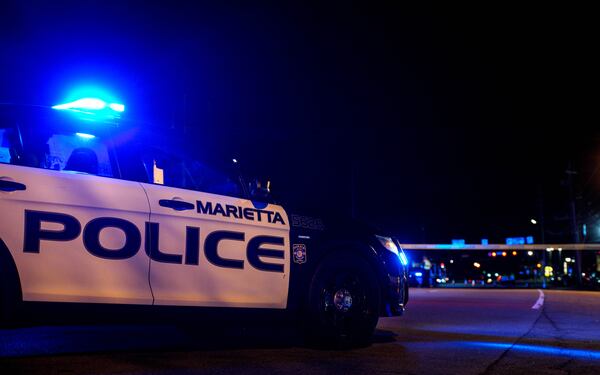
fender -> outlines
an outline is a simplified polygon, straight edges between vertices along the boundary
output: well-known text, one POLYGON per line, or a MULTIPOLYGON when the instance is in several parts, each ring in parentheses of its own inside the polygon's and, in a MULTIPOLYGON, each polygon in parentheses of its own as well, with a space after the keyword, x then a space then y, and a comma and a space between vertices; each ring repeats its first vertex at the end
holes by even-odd
POLYGON ((378 280, 382 287, 387 284, 388 280, 387 279, 388 272, 382 259, 372 245, 361 242, 357 240, 349 240, 347 241, 336 241, 326 242, 321 246, 328 251, 322 251, 320 262, 325 257, 329 256, 332 254, 338 254, 349 253, 362 258, 366 260, 379 277, 378 280))
POLYGON ((351 254, 360 257, 365 260, 378 276, 378 281, 380 284, 383 297, 384 289, 388 282, 386 278, 388 273, 374 248, 371 246, 361 241, 352 239, 346 240, 324 240, 313 244, 309 248, 310 253, 308 262, 300 267, 292 263, 292 275, 290 281, 290 292, 288 296, 288 306, 291 310, 302 311, 305 303, 307 301, 309 288, 307 287, 311 282, 315 272, 318 267, 325 258, 331 256, 344 256, 344 254, 351 254))
POLYGON ((0 239, 0 322, 2 323, 12 320, 15 316, 19 306, 22 301, 22 291, 19 274, 13 258, 8 248, 2 239, 0 239))

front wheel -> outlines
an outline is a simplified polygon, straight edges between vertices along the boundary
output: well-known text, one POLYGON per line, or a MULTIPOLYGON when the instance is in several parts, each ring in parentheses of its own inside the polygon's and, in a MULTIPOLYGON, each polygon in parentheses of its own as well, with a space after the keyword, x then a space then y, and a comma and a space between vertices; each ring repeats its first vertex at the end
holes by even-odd
POLYGON ((309 325, 309 338, 317 339, 322 343, 343 342, 351 344, 361 344, 366 343, 370 340, 378 320, 381 296, 379 286, 373 270, 366 261, 359 257, 351 254, 337 253, 335 257, 330 257, 322 262, 316 271, 310 286, 308 301, 309 325))

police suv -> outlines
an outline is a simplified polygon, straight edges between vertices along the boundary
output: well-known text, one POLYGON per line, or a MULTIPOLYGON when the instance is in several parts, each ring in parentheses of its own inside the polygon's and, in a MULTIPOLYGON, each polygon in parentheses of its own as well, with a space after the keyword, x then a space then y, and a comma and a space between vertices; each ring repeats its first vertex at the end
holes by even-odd
POLYGON ((405 256, 395 240, 364 225, 348 220, 325 221, 318 218, 291 214, 269 200, 268 187, 255 181, 248 185, 242 177, 219 172, 184 154, 180 146, 123 120, 124 105, 88 97, 51 107, 0 105, 0 317, 5 324, 41 307, 60 307, 62 312, 84 305, 98 311, 119 306, 144 306, 155 311, 163 307, 231 308, 239 311, 286 310, 301 318, 310 331, 324 337, 363 340, 371 336, 379 316, 401 315, 408 300, 405 256))

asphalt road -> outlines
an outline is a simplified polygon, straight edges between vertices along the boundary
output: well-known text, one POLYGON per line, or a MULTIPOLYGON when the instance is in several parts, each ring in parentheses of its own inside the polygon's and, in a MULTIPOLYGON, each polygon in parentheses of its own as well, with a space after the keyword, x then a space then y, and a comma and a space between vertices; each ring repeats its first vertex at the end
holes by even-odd
POLYGON ((381 319, 372 346, 347 350, 327 350, 303 346, 296 333, 278 325, 228 326, 217 327, 210 333, 196 332, 190 333, 171 325, 159 326, 142 325, 41 327, 0 331, 0 374, 166 374, 215 373, 339 373, 348 374, 383 373, 436 374, 600 374, 600 292, 546 291, 542 302, 540 291, 531 290, 413 289, 409 308, 403 317, 381 319))

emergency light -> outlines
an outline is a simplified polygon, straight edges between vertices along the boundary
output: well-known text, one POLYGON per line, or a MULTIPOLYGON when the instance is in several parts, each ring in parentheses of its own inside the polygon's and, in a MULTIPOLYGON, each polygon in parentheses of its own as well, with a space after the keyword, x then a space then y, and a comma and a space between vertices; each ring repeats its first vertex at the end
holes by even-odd
POLYGON ((81 138, 86 139, 91 139, 96 138, 94 137, 96 136, 91 134, 78 132, 74 134, 81 138))
POLYGON ((120 113, 124 112, 125 108, 124 104, 116 103, 108 103, 101 99, 95 98, 82 98, 80 99, 66 103, 52 106, 53 109, 60 110, 71 110, 83 112, 94 113, 100 111, 108 110, 115 112, 120 113))

